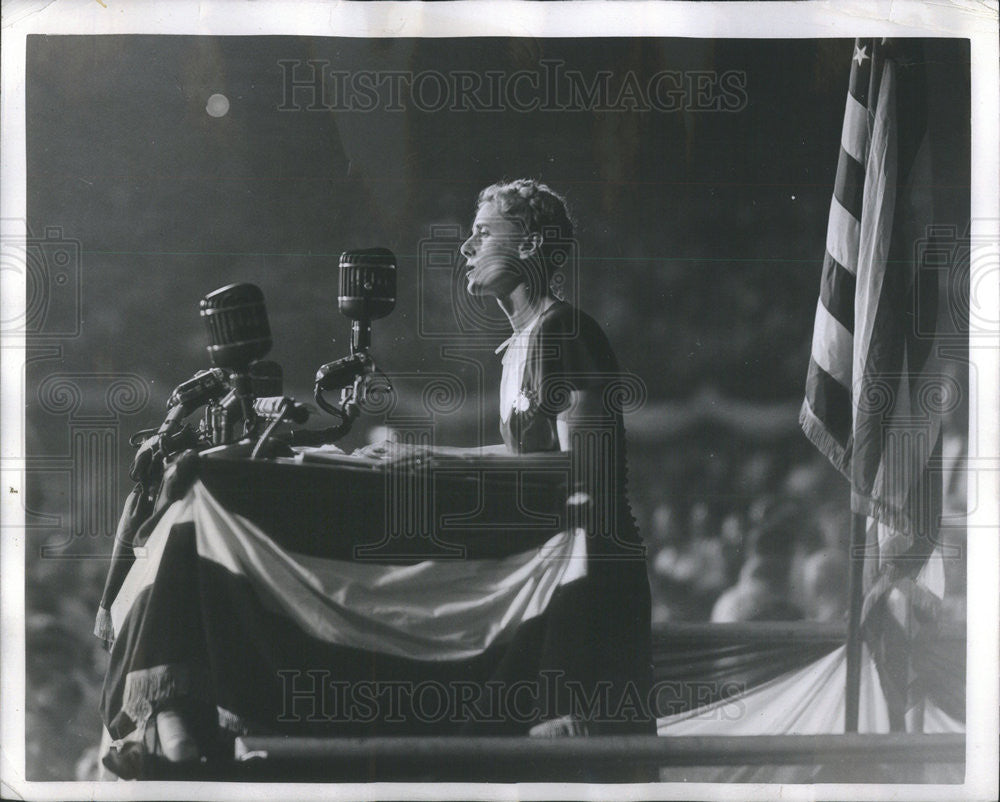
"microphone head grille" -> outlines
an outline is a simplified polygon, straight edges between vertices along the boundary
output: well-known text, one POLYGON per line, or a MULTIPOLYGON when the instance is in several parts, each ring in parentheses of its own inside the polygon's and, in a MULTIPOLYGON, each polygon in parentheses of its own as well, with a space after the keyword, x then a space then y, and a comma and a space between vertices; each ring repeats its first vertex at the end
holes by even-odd
POLYGON ((384 317, 394 309, 396 298, 396 260, 394 254, 386 248, 372 248, 368 249, 345 251, 340 258, 338 306, 342 314, 353 320, 372 320, 384 317))
POLYGON ((271 350, 272 340, 262 291, 256 285, 244 283, 228 285, 214 291, 203 298, 200 303, 200 313, 206 325, 210 341, 208 348, 209 354, 214 364, 220 367, 231 369, 245 369, 249 363, 266 355, 271 350))

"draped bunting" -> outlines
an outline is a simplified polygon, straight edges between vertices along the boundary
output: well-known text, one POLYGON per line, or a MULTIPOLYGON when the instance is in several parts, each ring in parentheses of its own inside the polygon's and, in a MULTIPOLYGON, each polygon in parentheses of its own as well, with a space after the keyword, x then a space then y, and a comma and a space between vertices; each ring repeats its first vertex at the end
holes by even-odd
MULTIPOLYGON (((199 741, 218 739, 220 726, 235 732, 329 735, 474 733, 524 733, 537 724, 578 713, 591 732, 653 732, 653 716, 644 704, 649 685, 648 596, 644 560, 593 558, 583 530, 474 538, 465 559, 351 558, 357 551, 344 507, 327 502, 275 507, 260 500, 270 492, 247 492, 247 472, 273 468, 243 464, 214 474, 209 470, 140 534, 135 562, 110 608, 114 642, 102 700, 102 716, 112 737, 120 739, 143 727, 158 709, 180 705, 197 724, 199 741), (252 519, 234 511, 234 507, 261 513, 252 519)), ((323 483, 306 486, 312 495, 324 496, 323 483)), ((301 480, 301 466, 287 466, 301 480)))
POLYGON ((558 533, 539 548, 497 560, 461 560, 437 565, 429 561, 403 566, 331 560, 284 551, 252 522, 228 512, 199 481, 194 484, 187 498, 175 505, 161 523, 162 531, 147 544, 138 567, 130 573, 110 611, 116 636, 140 594, 156 581, 167 540, 162 533, 182 523, 193 523, 197 556, 252 584, 265 607, 286 617, 309 636, 345 647, 376 650, 399 657, 417 660, 455 660, 478 656, 497 640, 508 640, 517 628, 530 619, 543 614, 558 586, 586 577, 585 533, 581 530, 558 533))
MULTIPOLYGON (((846 649, 842 646, 812 663, 791 671, 739 694, 681 713, 657 719, 657 731, 660 736, 763 735, 793 734, 810 735, 842 732, 844 720, 846 649)), ((836 773, 848 767, 824 765, 823 756, 817 756, 817 765, 781 767, 767 766, 731 766, 695 769, 666 769, 661 771, 661 781, 750 782, 826 782, 843 781, 836 773)), ((863 649, 859 708, 859 733, 888 733, 891 729, 888 709, 875 664, 869 652, 863 649)), ((932 702, 927 702, 924 715, 924 733, 964 733, 964 725, 932 702)), ((940 782, 961 782, 963 768, 938 769, 933 779, 940 782)), ((964 684, 964 675, 951 676, 951 684, 964 684)))

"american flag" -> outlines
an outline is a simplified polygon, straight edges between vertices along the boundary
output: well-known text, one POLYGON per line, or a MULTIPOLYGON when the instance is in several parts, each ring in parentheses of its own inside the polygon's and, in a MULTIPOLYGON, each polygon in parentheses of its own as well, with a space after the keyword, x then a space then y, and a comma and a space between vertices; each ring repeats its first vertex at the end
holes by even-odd
POLYGON ((936 281, 921 280, 921 247, 933 222, 924 66, 919 44, 911 40, 859 39, 855 43, 811 354, 800 421, 806 435, 850 481, 852 511, 867 516, 867 540, 864 555, 852 554, 852 559, 865 559, 862 628, 879 664, 883 686, 897 725, 910 678, 905 659, 906 632, 913 627, 912 613, 931 618, 944 592, 932 556, 940 514, 942 479, 940 467, 941 411, 950 392, 934 362, 934 322, 936 318, 936 281))

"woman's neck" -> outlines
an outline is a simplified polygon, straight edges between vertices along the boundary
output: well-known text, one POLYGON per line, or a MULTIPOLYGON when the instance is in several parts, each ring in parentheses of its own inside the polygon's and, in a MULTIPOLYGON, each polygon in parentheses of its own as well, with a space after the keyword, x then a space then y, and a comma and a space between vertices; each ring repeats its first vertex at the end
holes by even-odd
POLYGON ((520 284, 513 290, 509 296, 498 297, 498 303, 509 319, 512 329, 516 333, 524 329, 532 320, 552 303, 556 299, 548 292, 537 294, 532 294, 526 284, 520 284))

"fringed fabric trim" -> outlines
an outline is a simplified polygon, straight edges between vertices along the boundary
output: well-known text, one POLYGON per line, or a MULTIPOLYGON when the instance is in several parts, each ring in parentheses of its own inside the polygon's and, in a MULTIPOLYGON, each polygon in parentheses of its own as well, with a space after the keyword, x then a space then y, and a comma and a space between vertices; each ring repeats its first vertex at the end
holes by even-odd
POLYGON ((135 723, 137 728, 143 727, 160 703, 191 693, 191 677, 189 667, 183 664, 166 664, 146 669, 131 672, 126 675, 123 694, 122 710, 135 723))
POLYGON ((93 634, 102 641, 110 648, 114 640, 114 633, 110 610, 102 606, 99 608, 96 616, 93 634))
POLYGON ((823 423, 815 414, 809 405, 808 400, 804 400, 799 415, 799 424, 805 435, 822 454, 828 458, 835 468, 843 474, 846 478, 850 479, 850 465, 851 455, 850 444, 847 450, 832 436, 823 423))
POLYGON ((544 721, 531 727, 528 733, 529 737, 543 738, 562 737, 576 737, 589 735, 589 731, 586 723, 572 715, 565 715, 558 718, 544 721))
POLYGON ((221 707, 217 706, 218 720, 218 726, 222 729, 240 736, 250 735, 251 731, 249 724, 239 715, 221 707))

